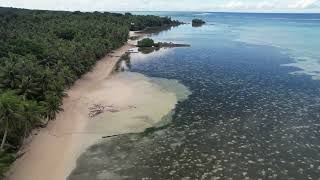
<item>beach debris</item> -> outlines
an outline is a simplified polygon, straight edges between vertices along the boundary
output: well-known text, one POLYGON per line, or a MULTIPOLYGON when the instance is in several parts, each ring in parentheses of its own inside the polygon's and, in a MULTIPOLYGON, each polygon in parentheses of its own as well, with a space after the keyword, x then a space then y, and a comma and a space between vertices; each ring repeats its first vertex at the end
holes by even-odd
POLYGON ((105 108, 105 107, 100 104, 94 104, 93 106, 89 108, 90 112, 89 113, 89 117, 91 117, 91 118, 96 116, 104 112, 105 108))
POLYGON ((114 135, 104 136, 102 137, 103 139, 115 137, 122 135, 124 134, 116 134, 118 135, 114 135))
MULTIPOLYGON (((89 117, 92 118, 97 116, 103 113, 107 112, 116 113, 120 111, 120 109, 115 107, 114 105, 105 106, 101 104, 93 104, 92 107, 89 108, 89 117)), ((137 107, 133 105, 129 105, 128 108, 124 108, 126 109, 130 109, 128 110, 134 109, 138 108, 137 107)))
POLYGON ((131 105, 127 107, 130 109, 136 109, 138 107, 131 105))
POLYGON ((89 108, 89 117, 93 118, 94 117, 99 116, 97 115, 104 113, 104 112, 108 112, 115 113, 120 111, 117 109, 112 105, 108 106, 104 106, 100 104, 94 104, 93 106, 89 108))
POLYGON ((127 135, 131 135, 136 133, 124 133, 122 134, 118 134, 112 135, 102 136, 103 140, 104 139, 115 137, 127 135))
POLYGON ((139 53, 138 49, 137 48, 133 48, 131 49, 130 49, 126 52, 129 53, 139 53))

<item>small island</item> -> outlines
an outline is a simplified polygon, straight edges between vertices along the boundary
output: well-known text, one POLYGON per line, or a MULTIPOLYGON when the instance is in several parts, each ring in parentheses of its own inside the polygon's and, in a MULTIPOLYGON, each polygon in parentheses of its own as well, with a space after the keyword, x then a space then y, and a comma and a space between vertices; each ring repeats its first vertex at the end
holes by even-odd
POLYGON ((165 48, 182 47, 190 47, 190 45, 188 44, 178 44, 171 42, 167 43, 169 42, 154 42, 154 40, 149 38, 145 38, 143 39, 139 41, 138 40, 137 47, 142 48, 149 48, 153 47, 160 48, 165 48))
POLYGON ((192 22, 192 26, 195 27, 199 27, 206 23, 206 22, 201 19, 193 19, 192 22))
POLYGON ((153 39, 147 38, 145 38, 143 39, 139 41, 138 40, 137 47, 145 48, 143 47, 155 47, 159 45, 160 44, 155 43, 153 39))
POLYGON ((145 38, 137 42, 138 51, 144 53, 144 54, 148 54, 161 49, 162 48, 167 48, 184 47, 189 47, 192 45, 186 44, 178 44, 171 42, 154 42, 154 40, 149 38, 145 38))

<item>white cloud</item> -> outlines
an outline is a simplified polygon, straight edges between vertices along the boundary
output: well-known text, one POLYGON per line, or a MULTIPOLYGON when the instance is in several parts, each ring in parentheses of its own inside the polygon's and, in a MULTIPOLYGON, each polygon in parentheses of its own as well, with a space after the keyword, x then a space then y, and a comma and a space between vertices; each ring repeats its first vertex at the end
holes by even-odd
POLYGON ((272 3, 266 1, 265 1, 258 3, 256 6, 257 9, 271 9, 275 7, 275 5, 276 4, 272 3))
POLYGON ((240 8, 244 8, 245 4, 243 2, 239 1, 231 1, 227 3, 223 6, 221 7, 233 9, 240 8))
POLYGON ((315 3, 319 1, 317 0, 300 0, 298 1, 293 4, 288 5, 289 8, 300 9, 304 9, 310 7, 315 3))

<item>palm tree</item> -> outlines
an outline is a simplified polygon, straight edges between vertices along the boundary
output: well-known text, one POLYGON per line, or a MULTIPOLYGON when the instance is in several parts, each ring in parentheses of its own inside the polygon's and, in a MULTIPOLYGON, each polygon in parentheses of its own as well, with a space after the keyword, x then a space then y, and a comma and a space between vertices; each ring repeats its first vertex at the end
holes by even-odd
POLYGON ((2 174, 4 174, 9 168, 11 163, 15 160, 15 156, 12 154, 7 153, 5 152, 1 152, 0 150, 0 179, 5 177, 2 176, 2 174))
POLYGON ((53 93, 48 93, 50 94, 46 94, 45 99, 46 100, 40 103, 42 104, 45 109, 45 115, 48 120, 54 120, 56 118, 56 114, 61 111, 63 111, 62 107, 61 109, 62 102, 62 98, 61 98, 57 95, 53 93))
POLYGON ((43 96, 45 96, 45 92, 49 91, 47 90, 53 90, 49 88, 51 83, 52 83, 54 75, 52 71, 47 67, 48 68, 46 68, 40 72, 39 73, 39 77, 37 77, 37 81, 39 85, 39 87, 41 90, 40 96, 42 97, 38 97, 37 100, 42 100, 46 97, 43 96))
POLYGON ((0 67, 0 88, 15 88, 17 80, 18 74, 19 74, 17 68, 16 63, 12 61, 9 59, 3 58, 5 59, 0 59, 4 61, 4 62, 0 67))
POLYGON ((41 89, 37 83, 33 81, 31 76, 23 76, 20 81, 19 86, 18 84, 17 90, 18 94, 22 96, 24 100, 31 99, 33 99, 38 96, 41 89))
POLYGON ((9 91, 4 93, 0 95, 0 129, 3 134, 3 135, 0 147, 0 151, 4 151, 4 146, 6 142, 7 137, 10 130, 15 129, 15 127, 19 126, 19 120, 21 119, 22 115, 22 105, 21 107, 22 100, 20 97, 9 91))
POLYGON ((23 114, 24 120, 23 118, 24 130, 24 137, 26 137, 29 131, 31 131, 34 126, 38 124, 42 121, 42 117, 41 114, 43 114, 44 110, 45 109, 41 106, 35 101, 25 101, 23 104, 23 114))
POLYGON ((58 61, 58 64, 56 66, 56 72, 58 72, 57 74, 58 78, 62 78, 62 80, 64 83, 64 85, 68 87, 69 89, 74 82, 76 78, 76 77, 72 71, 71 71, 69 67, 65 65, 62 61, 58 61))

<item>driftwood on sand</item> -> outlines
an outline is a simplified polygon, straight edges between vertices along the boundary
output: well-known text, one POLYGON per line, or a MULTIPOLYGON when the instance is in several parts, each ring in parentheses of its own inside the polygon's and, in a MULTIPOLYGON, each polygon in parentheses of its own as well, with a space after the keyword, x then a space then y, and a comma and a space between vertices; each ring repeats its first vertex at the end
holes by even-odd
POLYGON ((113 106, 114 105, 108 106, 104 106, 100 104, 94 104, 93 106, 89 108, 89 117, 94 118, 92 117, 96 117, 96 116, 105 112, 111 112, 113 113, 118 112, 120 111, 113 106))
MULTIPOLYGON (((108 106, 104 106, 100 104, 93 104, 93 106, 89 108, 89 117, 92 118, 97 116, 105 112, 108 112, 115 113, 120 111, 120 109, 115 107, 112 105, 108 106)), ((127 106, 129 107, 125 109, 135 109, 138 107, 131 105, 129 106, 127 106)))

